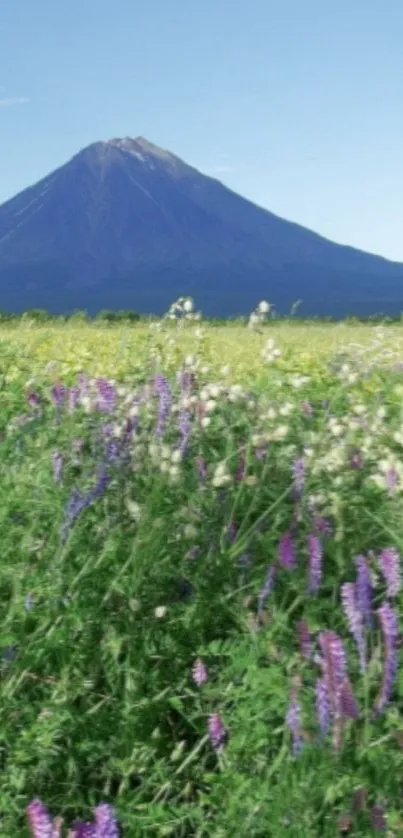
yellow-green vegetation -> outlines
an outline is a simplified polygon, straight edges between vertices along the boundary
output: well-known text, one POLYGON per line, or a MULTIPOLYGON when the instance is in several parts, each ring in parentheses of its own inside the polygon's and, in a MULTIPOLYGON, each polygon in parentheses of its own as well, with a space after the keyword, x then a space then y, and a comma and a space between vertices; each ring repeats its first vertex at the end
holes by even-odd
POLYGON ((76 838, 169 836, 173 838, 328 838, 402 834, 403 718, 401 554, 403 549, 403 329, 399 326, 327 325, 271 321, 217 326, 185 319, 104 327, 87 323, 2 325, 0 333, 0 834, 6 838, 31 834, 36 838, 60 838, 62 827, 50 819, 60 814, 76 838), (95 806, 97 825, 84 826, 95 806))

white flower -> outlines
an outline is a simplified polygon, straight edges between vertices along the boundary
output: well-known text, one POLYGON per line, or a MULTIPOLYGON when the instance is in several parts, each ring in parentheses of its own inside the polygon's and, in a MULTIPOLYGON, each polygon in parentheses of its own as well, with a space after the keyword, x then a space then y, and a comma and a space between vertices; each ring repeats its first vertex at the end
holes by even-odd
POLYGON ((260 302, 258 306, 258 310, 260 314, 267 314, 270 310, 270 304, 266 301, 264 300, 260 302))
POLYGON ((180 449, 179 449, 172 451, 171 457, 171 461, 173 464, 177 464, 181 462, 182 458, 182 453, 180 449))
POLYGON ((188 313, 192 312, 194 307, 193 299, 189 298, 185 300, 183 304, 183 310, 188 313))
POLYGON ((156 618, 158 619, 162 619, 165 615, 167 611, 167 607, 165 606, 158 606, 157 608, 156 606, 154 613, 156 618))
POLYGON ((130 516, 133 520, 138 521, 141 515, 141 507, 137 502, 127 498, 126 503, 126 507, 128 511, 130 516))
POLYGON ((185 538, 190 539, 194 539, 197 537, 198 531, 196 527, 192 524, 190 523, 186 525, 185 524, 184 530, 183 530, 185 538))

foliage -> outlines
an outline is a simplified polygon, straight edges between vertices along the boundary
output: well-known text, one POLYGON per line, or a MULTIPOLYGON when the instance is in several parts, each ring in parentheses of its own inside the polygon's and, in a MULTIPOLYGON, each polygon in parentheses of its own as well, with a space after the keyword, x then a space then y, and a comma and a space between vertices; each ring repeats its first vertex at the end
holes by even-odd
POLYGON ((1 433, 0 704, 0 827, 5 838, 27 835, 24 811, 31 800, 39 798, 70 827, 77 818, 87 820, 101 800, 114 806, 124 836, 318 838, 377 834, 386 824, 390 835, 401 835, 401 780, 403 768, 403 687, 400 632, 403 470, 401 328, 254 321, 257 329, 238 325, 218 327, 179 318, 135 327, 85 323, 4 325, 0 338, 1 433))

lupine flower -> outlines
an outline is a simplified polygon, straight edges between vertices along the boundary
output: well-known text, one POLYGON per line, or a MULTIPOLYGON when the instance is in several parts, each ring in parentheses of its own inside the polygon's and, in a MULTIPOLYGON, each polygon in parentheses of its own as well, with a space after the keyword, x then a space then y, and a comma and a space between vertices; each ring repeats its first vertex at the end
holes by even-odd
POLYGON ((81 494, 77 489, 74 489, 66 506, 65 515, 65 519, 61 529, 61 538, 63 542, 67 539, 70 530, 73 525, 82 512, 104 493, 110 481, 110 475, 102 468, 99 473, 97 482, 94 487, 85 494, 81 494))
POLYGON ((214 713, 209 716, 208 723, 209 737, 212 745, 217 753, 221 752, 224 744, 225 744, 228 734, 221 717, 219 713, 214 713))
POLYGON ((303 458, 299 458, 294 461, 292 472, 293 472, 293 487, 296 498, 300 497, 303 491, 305 479, 305 471, 304 462, 303 458))
POLYGON ((64 404, 66 397, 66 392, 67 394, 66 387, 62 384, 57 382, 51 389, 51 398, 53 403, 56 407, 60 407, 64 404))
POLYGON ((316 681, 315 694, 316 692, 316 711, 320 729, 323 736, 325 736, 329 730, 331 717, 327 684, 325 678, 323 677, 316 681))
POLYGON ((383 807, 377 805, 371 808, 371 816, 372 828, 376 831, 386 831, 387 826, 385 814, 383 807))
POLYGON ((30 828, 33 838, 53 838, 53 825, 51 817, 47 808, 39 799, 34 799, 27 807, 26 812, 30 828))
POLYGON ((322 558, 323 554, 321 542, 317 535, 311 534, 308 538, 309 573, 308 584, 308 590, 312 593, 318 590, 322 576, 322 558))
POLYGON ((33 408, 39 407, 40 403, 40 398, 38 394, 34 392, 29 392, 27 398, 28 404, 33 408))
POLYGON ((312 653, 312 646, 311 637, 307 623, 303 620, 301 620, 298 625, 299 645, 301 654, 306 660, 310 660, 312 653))
POLYGON ((289 531, 285 532, 280 540, 279 547, 279 560, 282 565, 286 568, 290 570, 295 569, 296 565, 296 559, 294 545, 292 537, 289 531))
POLYGON ((85 822, 81 821, 75 823, 72 830, 69 834, 68 838, 97 838, 97 830, 95 824, 90 822, 85 822))
POLYGON ((321 534, 325 536, 330 536, 332 533, 332 526, 328 520, 320 516, 315 516, 313 524, 314 524, 314 529, 317 534, 321 534))
POLYGON ((359 717, 359 707, 356 699, 352 691, 352 688, 349 680, 347 678, 343 685, 341 696, 341 708, 343 717, 347 718, 356 719, 359 717))
POLYGON ((60 482, 62 478, 63 466, 63 457, 59 451, 54 451, 51 456, 52 462, 53 476, 56 483, 60 482))
POLYGON ((325 631, 320 633, 319 638, 319 642, 323 656, 322 661, 323 676, 325 680, 328 692, 330 706, 333 715, 337 717, 341 715, 341 699, 343 688, 346 678, 346 658, 343 644, 339 636, 334 631, 325 631))
POLYGON ((70 413, 73 413, 78 404, 79 399, 80 395, 80 391, 78 387, 71 387, 68 394, 68 408, 70 413))
POLYGON ((114 411, 116 404, 116 388, 107 379, 101 378, 96 381, 97 393, 96 405, 99 411, 103 413, 111 413, 114 411))
POLYGON ((399 478, 398 472, 392 467, 387 470, 385 477, 386 481, 386 485, 388 489, 390 494, 394 494, 393 493, 397 486, 399 478))
POLYGON ((292 734, 293 748, 293 752, 296 757, 299 754, 302 748, 301 712, 301 706, 299 700, 298 692, 297 688, 293 687, 289 706, 286 718, 286 722, 292 734))
POLYGON ((185 454, 188 448, 191 431, 190 413, 186 410, 181 410, 179 417, 179 426, 180 436, 179 451, 183 454, 185 454))
POLYGON ((262 612, 266 601, 271 592, 274 585, 277 567, 276 568, 276 564, 272 564, 269 569, 263 586, 259 594, 258 601, 258 607, 257 611, 258 615, 262 612))
POLYGON ((167 421, 170 414, 172 401, 171 392, 168 380, 163 376, 159 375, 155 377, 154 386, 154 391, 159 397, 159 405, 156 434, 159 438, 163 436, 167 421))
POLYGON ((206 666, 202 659, 198 658, 195 662, 192 669, 192 674, 193 680, 196 685, 200 687, 206 682, 208 678, 208 674, 206 666))
POLYGON ((394 598, 399 594, 401 587, 400 557, 396 550, 391 548, 382 551, 378 559, 378 563, 384 578, 387 585, 387 597, 394 598))
POLYGON ((356 557, 355 562, 357 569, 357 577, 355 586, 357 602, 364 621, 369 629, 373 624, 372 594, 373 594, 371 574, 367 561, 363 556, 360 555, 356 557))
POLYGON ((366 647, 363 621, 356 592, 356 585, 353 583, 344 583, 341 588, 341 595, 343 608, 346 615, 350 630, 357 645, 359 656, 361 672, 365 672, 366 668, 366 647))
POLYGON ((390 699, 394 680, 396 675, 397 667, 397 652, 398 630, 398 623, 396 615, 389 603, 384 603, 377 611, 383 635, 384 645, 383 680, 380 694, 376 704, 376 712, 381 712, 388 703, 390 699))
POLYGON ((96 833, 96 838, 119 838, 119 831, 115 815, 113 808, 109 804, 101 803, 95 809, 96 833))

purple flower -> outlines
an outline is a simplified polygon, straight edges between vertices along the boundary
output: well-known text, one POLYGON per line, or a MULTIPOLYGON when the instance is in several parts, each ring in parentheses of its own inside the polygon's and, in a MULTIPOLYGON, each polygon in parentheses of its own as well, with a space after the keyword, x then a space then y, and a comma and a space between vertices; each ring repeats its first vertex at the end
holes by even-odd
POLYGON ((355 562, 357 570, 357 577, 355 586, 357 602, 364 621, 369 629, 373 626, 372 602, 372 596, 373 592, 371 575, 367 560, 362 556, 360 555, 356 557, 355 562))
POLYGON ((54 451, 51 456, 54 481, 57 483, 61 481, 62 477, 63 469, 63 457, 59 451, 54 451))
POLYGON ((343 685, 341 696, 341 707, 343 718, 358 719, 359 715, 359 709, 357 701, 352 691, 351 685, 348 679, 346 679, 343 685))
POLYGON ((68 408, 70 413, 73 413, 78 404, 80 393, 79 387, 73 387, 69 389, 68 400, 68 408))
POLYGON ((319 724, 322 735, 325 736, 329 730, 331 714, 330 710, 328 690, 326 681, 324 676, 316 681, 315 694, 316 692, 316 711, 319 724))
POLYGON ((328 693, 330 706, 332 714, 337 718, 342 714, 341 700, 344 683, 346 679, 346 656, 342 641, 338 635, 332 631, 322 631, 319 636, 319 642, 322 653, 322 670, 328 693))
POLYGON ((208 728, 210 741, 213 747, 216 751, 218 753, 222 751, 223 746, 227 740, 228 734, 221 717, 219 713, 214 713, 209 716, 208 723, 208 728))
POLYGON ((310 660, 312 653, 312 646, 311 637, 307 623, 303 620, 301 620, 298 625, 299 645, 301 654, 306 660, 310 660))
POLYGON ((341 595, 343 608, 346 615, 350 630, 353 636, 357 646, 359 655, 361 673, 366 671, 366 649, 364 628, 362 616, 359 606, 356 590, 356 585, 353 583, 344 583, 341 588, 341 595))
POLYGON ((302 748, 301 714, 301 706, 299 701, 298 690, 294 687, 291 693, 291 697, 286 719, 286 723, 292 734, 293 748, 293 752, 295 756, 298 756, 302 748))
POLYGON ((276 564, 273 564, 269 567, 264 584, 259 594, 258 599, 258 606, 257 613, 260 614, 263 610, 266 601, 271 592, 274 585, 277 568, 276 564))
POLYGON ((371 818, 372 826, 375 831, 386 831, 387 826, 384 808, 378 805, 371 808, 371 818))
POLYGON ((188 448, 191 431, 190 413, 186 410, 181 410, 179 416, 179 423, 180 441, 178 447, 182 454, 185 454, 188 448))
POLYGON ((208 675, 207 668, 202 659, 198 658, 195 662, 192 669, 192 675, 194 683, 200 688, 208 679, 208 675))
POLYGON ((299 458, 294 461, 292 472, 293 472, 293 487, 295 496, 298 498, 302 495, 305 479, 305 469, 304 462, 303 458, 299 458))
POLYGON ((99 378, 96 383, 98 393, 97 395, 96 404, 99 411, 103 413, 111 413, 114 411, 116 404, 116 388, 107 379, 99 378))
POLYGON ((351 453, 349 462, 350 464, 350 468, 354 470, 361 470, 363 465, 363 462, 361 453, 358 449, 354 449, 351 453))
POLYGON ((387 585, 387 596, 393 598, 397 596, 401 589, 401 580, 400 557, 397 551, 393 547, 382 551, 378 559, 379 566, 387 585))
POLYGON ((67 391, 65 386, 60 383, 56 383, 51 389, 51 398, 53 403, 56 407, 60 407, 64 404, 66 396, 67 391))
POLYGON ((27 397, 28 404, 33 408, 39 407, 40 403, 40 398, 38 394, 34 392, 30 392, 27 397))
POLYGON ((279 560, 282 566, 290 570, 295 569, 296 565, 296 559, 294 545, 292 537, 289 531, 285 532, 280 539, 279 548, 279 560))
POLYGON ((39 799, 34 799, 27 807, 26 812, 31 832, 33 838, 53 838, 53 825, 51 817, 47 808, 39 799))
POLYGON ((102 803, 95 808, 96 834, 96 838, 119 838, 119 831, 113 807, 108 804, 102 803))
POLYGON ((97 483, 87 493, 83 494, 76 489, 74 489, 67 503, 65 513, 65 519, 61 529, 61 540, 65 542, 71 528, 82 512, 104 493, 108 486, 110 481, 110 475, 101 467, 98 476, 97 483))
POLYGON ((322 558, 323 554, 321 542, 317 535, 311 534, 308 538, 309 573, 308 584, 308 590, 311 594, 319 589, 322 576, 322 558))
POLYGON ((79 821, 74 824, 73 828, 69 834, 69 838, 98 838, 97 833, 96 825, 94 823, 88 822, 79 821))
POLYGON ((397 659, 398 623, 396 615, 389 603, 384 603, 377 611, 383 635, 384 645, 383 681, 379 697, 376 703, 376 712, 380 713, 388 703, 390 699, 397 670, 397 659))
POLYGON ((394 491, 396 488, 399 481, 399 477, 397 471, 391 467, 386 473, 386 484, 390 495, 393 495, 394 491))
POLYGON ((154 391, 159 397, 159 405, 156 432, 157 437, 161 438, 163 436, 166 424, 170 414, 172 402, 171 392, 168 380, 163 376, 157 375, 154 381, 154 391))

